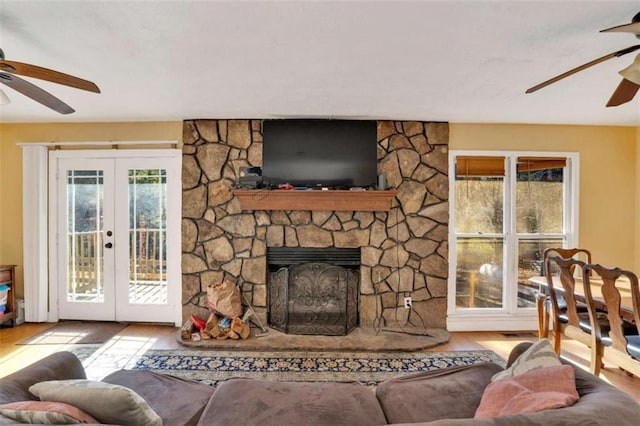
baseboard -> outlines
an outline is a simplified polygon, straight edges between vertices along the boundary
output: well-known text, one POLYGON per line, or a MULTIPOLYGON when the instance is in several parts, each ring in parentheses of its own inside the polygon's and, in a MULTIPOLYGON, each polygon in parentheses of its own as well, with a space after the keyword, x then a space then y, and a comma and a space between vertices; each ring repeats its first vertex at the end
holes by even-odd
POLYGON ((447 331, 524 331, 531 330, 537 332, 538 322, 536 314, 511 315, 505 314, 449 314, 447 320, 447 331))

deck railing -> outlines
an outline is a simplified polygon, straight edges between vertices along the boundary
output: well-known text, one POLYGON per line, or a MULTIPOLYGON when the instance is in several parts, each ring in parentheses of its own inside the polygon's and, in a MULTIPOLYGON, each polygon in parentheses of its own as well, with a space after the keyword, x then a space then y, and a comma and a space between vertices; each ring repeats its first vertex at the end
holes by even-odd
MULTIPOLYGON (((68 269, 69 273, 68 288, 69 292, 83 293, 96 291, 96 283, 101 286, 103 267, 104 241, 102 232, 77 232, 68 234, 68 269)), ((147 284, 160 283, 166 281, 166 229, 132 229, 129 233, 129 282, 143 282, 147 284)))

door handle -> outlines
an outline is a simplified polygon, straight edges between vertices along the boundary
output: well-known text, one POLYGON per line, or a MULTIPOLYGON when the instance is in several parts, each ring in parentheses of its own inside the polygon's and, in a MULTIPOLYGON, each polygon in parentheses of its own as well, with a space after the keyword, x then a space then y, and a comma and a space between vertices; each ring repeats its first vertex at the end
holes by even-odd
POLYGON ((110 242, 109 242, 105 244, 105 248, 108 248, 109 249, 113 247, 113 244, 110 242))

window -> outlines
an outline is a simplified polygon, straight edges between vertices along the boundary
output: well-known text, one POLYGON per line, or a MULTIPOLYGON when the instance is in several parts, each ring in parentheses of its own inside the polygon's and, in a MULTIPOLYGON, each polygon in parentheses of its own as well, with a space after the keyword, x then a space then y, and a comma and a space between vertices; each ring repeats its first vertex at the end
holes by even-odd
POLYGON ((504 229, 505 157, 476 157, 458 156, 455 165, 455 219, 457 264, 456 269, 456 307, 503 307, 503 258, 506 234, 504 229))
POLYGON ((542 274, 542 254, 547 247, 566 247, 569 240, 569 232, 565 232, 565 211, 567 207, 565 201, 565 178, 566 158, 518 157, 516 172, 516 203, 515 218, 516 224, 518 279, 518 288, 517 307, 535 307, 535 289, 529 285, 528 279, 533 276, 542 274))
POLYGON ((577 175, 577 154, 502 152, 451 152, 450 160, 451 206, 451 237, 449 299, 449 329, 520 329, 535 328, 535 296, 537 289, 529 284, 529 278, 542 273, 542 253, 546 247, 571 246, 577 243, 576 233, 577 175), (488 322, 477 322, 477 314, 487 318, 488 322), (519 317, 520 321, 513 321, 514 316, 519 317), (492 315, 498 320, 491 322, 492 315))

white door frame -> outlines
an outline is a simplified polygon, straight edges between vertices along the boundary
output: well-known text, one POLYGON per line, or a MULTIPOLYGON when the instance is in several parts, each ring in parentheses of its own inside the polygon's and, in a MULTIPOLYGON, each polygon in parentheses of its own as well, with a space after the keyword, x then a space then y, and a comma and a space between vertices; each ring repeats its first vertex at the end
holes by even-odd
MULTIPOLYGON (((181 167, 175 165, 173 157, 168 159, 155 157, 146 164, 141 164, 125 158, 116 162, 116 191, 123 189, 124 194, 118 194, 117 198, 129 196, 127 188, 129 181, 128 171, 132 169, 163 169, 167 171, 166 231, 167 235, 167 281, 168 285, 167 302, 169 306, 162 304, 131 303, 129 289, 125 292, 116 290, 116 310, 118 321, 137 321, 152 322, 157 321, 158 315, 165 315, 168 308, 175 310, 176 306, 181 309, 181 272, 179 268, 181 256, 181 209, 176 209, 173 204, 176 198, 181 198, 181 167), (175 268, 177 259, 178 269, 175 268), (175 275, 176 269, 179 274, 175 275)), ((130 250, 122 250, 117 247, 130 247, 129 233, 117 232, 125 229, 129 230, 129 210, 120 208, 115 210, 115 276, 117 282, 129 281, 130 277, 129 263, 130 259, 130 250)), ((175 318, 175 312, 167 316, 175 318)))
MULTIPOLYGON (((175 168, 168 170, 167 235, 167 263, 168 299, 173 311, 173 321, 176 326, 180 326, 182 321, 181 302, 181 228, 180 224, 182 191, 181 186, 181 170, 182 152, 178 149, 135 149, 111 150, 81 150, 49 151, 49 228, 51 234, 57 229, 58 217, 57 177, 58 159, 63 158, 136 158, 144 157, 155 158, 168 158, 177 162, 175 168)), ((48 321, 55 322, 59 320, 59 313, 57 301, 60 296, 58 289, 58 255, 57 240, 55 236, 49 238, 49 279, 48 294, 50 302, 48 321)))
POLYGON ((115 220, 113 211, 109 211, 103 207, 114 206, 115 163, 113 158, 94 158, 57 156, 54 171, 57 176, 55 190, 50 198, 57 207, 55 211, 51 211, 51 217, 58 221, 50 227, 51 239, 55 248, 51 253, 50 259, 57 269, 56 279, 50 281, 52 293, 56 288, 58 296, 54 305, 59 314, 64 311, 64 319, 87 319, 98 321, 113 321, 115 312, 115 280, 114 276, 115 264, 114 250, 104 249, 102 245, 106 241, 102 241, 96 249, 102 252, 100 270, 104 287, 102 291, 104 299, 99 303, 81 303, 66 300, 65 293, 69 271, 62 264, 68 264, 67 254, 69 251, 67 235, 61 231, 67 229, 69 218, 62 212, 67 211, 69 201, 66 195, 67 186, 66 171, 71 170, 102 170, 103 191, 102 210, 104 214, 104 220, 103 229, 108 230, 115 230, 115 220), (87 318, 87 310, 91 316, 87 318))

